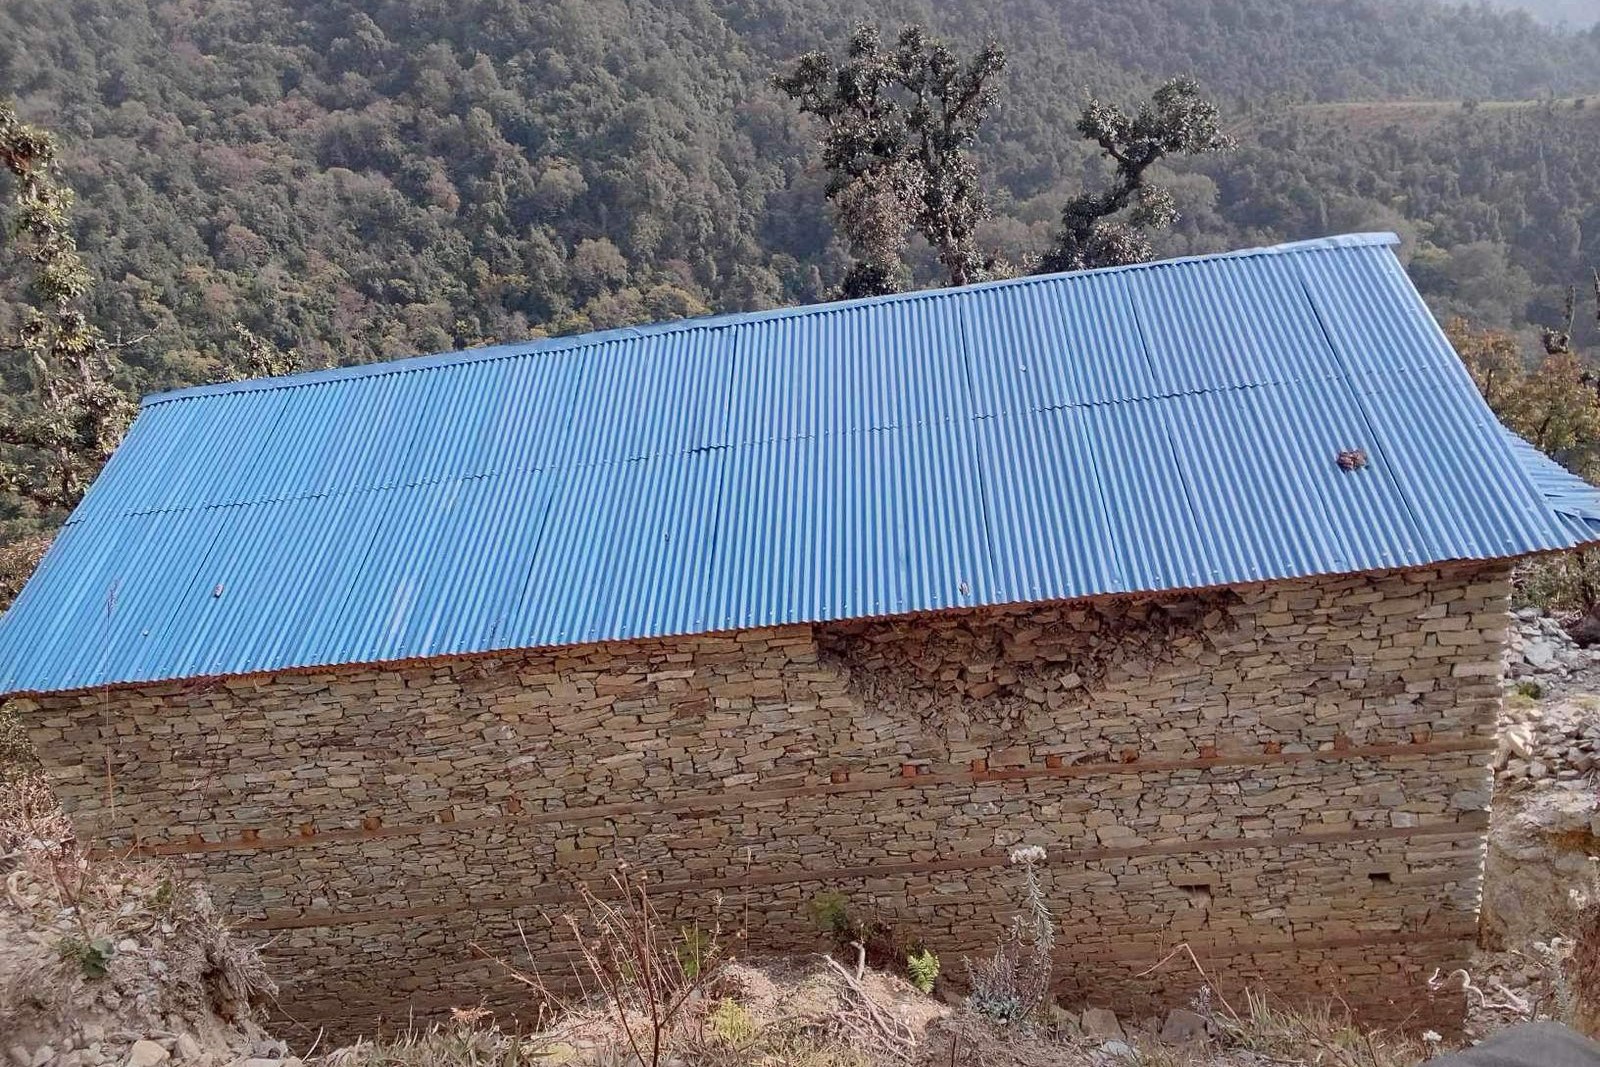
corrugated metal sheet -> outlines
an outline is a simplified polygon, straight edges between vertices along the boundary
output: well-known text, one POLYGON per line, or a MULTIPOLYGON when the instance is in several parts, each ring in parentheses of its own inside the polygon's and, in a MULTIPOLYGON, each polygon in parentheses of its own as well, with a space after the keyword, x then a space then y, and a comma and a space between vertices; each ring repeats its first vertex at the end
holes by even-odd
POLYGON ((148 399, 133 429, 0 626, 0 690, 32 691, 665 635, 1144 590, 1152 591, 1525 554, 1600 539, 1600 495, 1506 434, 1490 415, 1392 253, 1390 235, 1364 235, 1219 256, 631 330, 166 394, 148 399), (1366 470, 1341 472, 1334 457, 1348 447, 1369 453, 1366 470))
POLYGON ((1591 484, 1567 470, 1516 434, 1502 427, 1502 433, 1510 446, 1515 460, 1535 485, 1553 510, 1557 519, 1575 543, 1585 543, 1600 540, 1600 498, 1591 484))

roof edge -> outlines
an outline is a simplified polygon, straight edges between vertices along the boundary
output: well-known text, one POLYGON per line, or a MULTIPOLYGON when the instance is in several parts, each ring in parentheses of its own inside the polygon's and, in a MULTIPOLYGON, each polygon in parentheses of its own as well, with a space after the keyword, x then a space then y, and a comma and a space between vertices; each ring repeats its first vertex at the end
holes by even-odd
MULTIPOLYGON (((304 387, 328 382, 395 374, 538 354, 569 351, 622 339, 722 328, 777 319, 830 313, 855 307, 908 302, 952 296, 956 288, 940 287, 893 294, 749 312, 724 314, 519 342, 270 377, 194 386, 147 395, 140 401, 143 409, 174 401, 240 393, 304 387)), ((1081 271, 1053 273, 979 283, 959 288, 963 292, 1028 286, 1062 278, 1151 270, 1192 263, 1281 255, 1359 247, 1395 247, 1401 240, 1394 232, 1363 232, 1282 243, 1275 245, 1171 258, 1143 263, 1081 271)))
POLYGON ((1384 576, 1421 573, 1443 569, 1478 567, 1561 553, 1568 549, 1554 549, 1518 555, 1450 558, 1395 567, 1326 571, 1149 590, 1126 590, 1050 598, 1001 601, 862 616, 833 617, 631 637, 617 636, 535 645, 508 645, 470 651, 301 664, 227 672, 107 681, 65 688, 0 688, 0 701, 134 691, 164 686, 259 682, 271 679, 360 670, 394 670, 443 661, 473 662, 501 657, 554 652, 596 646, 636 644, 640 642, 674 642, 723 637, 760 630, 825 627, 870 622, 955 616, 986 612, 1122 601, 1189 598, 1252 586, 1305 583, 1369 575, 1384 576))

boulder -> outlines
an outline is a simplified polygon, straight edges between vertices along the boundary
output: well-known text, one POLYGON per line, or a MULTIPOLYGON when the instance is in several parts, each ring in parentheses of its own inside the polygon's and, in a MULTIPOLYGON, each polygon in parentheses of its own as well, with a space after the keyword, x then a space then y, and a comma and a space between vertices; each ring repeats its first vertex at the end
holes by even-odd
POLYGON ((1104 1008, 1088 1008, 1082 1014, 1079 1024, 1082 1031, 1086 1036, 1102 1040, 1124 1040, 1126 1035, 1115 1013, 1104 1008))
POLYGON ((1162 1041, 1169 1044, 1184 1044, 1189 1042, 1206 1040, 1210 1032, 1210 1022, 1203 1016, 1185 1008, 1176 1008, 1170 1011, 1161 1027, 1159 1036, 1162 1041))
POLYGON ((156 1067, 167 1062, 170 1058, 170 1052, 157 1042, 149 1040, 139 1040, 132 1045, 125 1067, 156 1067))

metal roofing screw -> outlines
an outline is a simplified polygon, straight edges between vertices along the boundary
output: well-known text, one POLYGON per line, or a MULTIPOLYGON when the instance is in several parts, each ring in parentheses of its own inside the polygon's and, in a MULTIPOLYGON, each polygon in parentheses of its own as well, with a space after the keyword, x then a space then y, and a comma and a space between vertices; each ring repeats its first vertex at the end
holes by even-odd
POLYGON ((214 598, 218 598, 222 595, 224 588, 223 584, 219 583, 214 588, 212 594, 214 598))

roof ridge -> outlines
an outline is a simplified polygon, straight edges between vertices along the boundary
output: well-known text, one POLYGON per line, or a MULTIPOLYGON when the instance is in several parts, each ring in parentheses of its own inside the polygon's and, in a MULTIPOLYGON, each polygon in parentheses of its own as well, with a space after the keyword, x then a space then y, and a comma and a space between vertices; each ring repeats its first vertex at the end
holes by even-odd
POLYGON ((1281 243, 1275 245, 1179 257, 1128 265, 996 280, 966 286, 922 289, 910 292, 746 312, 730 313, 503 344, 269 377, 194 386, 147 395, 140 406, 151 407, 172 401, 311 386, 333 381, 392 375, 528 356, 575 351, 621 340, 683 332, 724 329, 750 323, 835 313, 850 308, 945 298, 978 291, 1023 287, 1061 279, 1159 269, 1186 264, 1361 247, 1391 247, 1401 242, 1394 232, 1364 232, 1281 243))

